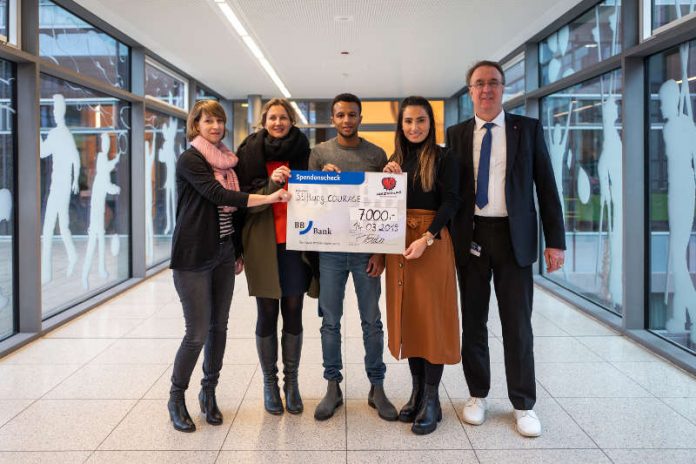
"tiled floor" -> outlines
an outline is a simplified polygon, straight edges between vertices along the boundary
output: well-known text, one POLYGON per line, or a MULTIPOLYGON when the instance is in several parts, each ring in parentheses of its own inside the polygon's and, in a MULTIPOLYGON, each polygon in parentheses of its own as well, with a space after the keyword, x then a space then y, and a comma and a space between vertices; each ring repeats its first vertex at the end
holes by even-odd
MULTIPOLYGON (((415 437, 406 424, 383 422, 366 403, 369 384, 364 374, 361 332, 352 288, 347 291, 344 343, 346 403, 330 421, 317 423, 312 413, 324 391, 316 301, 307 299, 305 314, 305 344, 302 357, 300 383, 306 410, 302 415, 271 416, 262 410, 262 383, 254 342, 255 307, 242 277, 238 282, 230 319, 227 350, 218 395, 225 419, 224 426, 211 427, 196 413, 197 432, 189 435, 173 431, 165 407, 172 361, 184 329, 181 311, 168 270, 0 361, 0 463, 186 463, 374 463, 645 463, 696 464, 696 379, 660 359, 541 290, 536 291, 534 319, 538 400, 536 409, 543 423, 543 436, 526 440, 515 433, 505 386, 500 327, 495 311, 491 311, 490 336, 493 383, 488 421, 477 428, 462 423, 461 410, 468 393, 460 366, 447 366, 440 390, 444 417, 435 434, 415 437)), ((406 362, 396 362, 387 352, 387 393, 399 408, 410 394, 410 376, 406 362)), ((200 372, 198 368, 187 396, 190 411, 197 412, 195 398, 200 372)))

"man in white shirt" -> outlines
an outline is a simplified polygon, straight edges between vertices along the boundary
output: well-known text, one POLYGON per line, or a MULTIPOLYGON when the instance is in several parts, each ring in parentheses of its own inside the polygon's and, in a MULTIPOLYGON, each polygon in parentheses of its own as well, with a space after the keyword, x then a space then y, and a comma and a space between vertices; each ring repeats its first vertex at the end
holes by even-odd
POLYGON ((485 399, 490 389, 490 366, 487 326, 491 275, 494 282, 502 326, 508 395, 513 405, 517 431, 524 436, 535 437, 541 435, 541 424, 533 409, 536 399, 531 318, 533 289, 532 264, 537 260, 538 222, 534 199, 535 186, 547 247, 544 251, 547 272, 553 272, 563 266, 565 243, 563 215, 550 160, 540 122, 535 119, 504 113, 502 105, 504 73, 498 62, 482 61, 475 64, 466 75, 476 116, 447 130, 447 146, 460 156, 462 169, 461 183, 462 207, 453 221, 451 229, 455 249, 462 307, 462 362, 471 397, 466 403, 463 413, 464 420, 474 426, 484 423, 487 404, 485 399))

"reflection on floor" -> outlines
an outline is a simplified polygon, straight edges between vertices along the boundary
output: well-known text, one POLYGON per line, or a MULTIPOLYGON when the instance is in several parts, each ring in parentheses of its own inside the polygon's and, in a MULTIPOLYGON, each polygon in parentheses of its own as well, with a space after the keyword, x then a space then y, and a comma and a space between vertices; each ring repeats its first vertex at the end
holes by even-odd
MULTIPOLYGON (((506 396, 499 321, 493 310, 489 324, 493 380, 488 420, 479 428, 463 424, 459 416, 468 393, 460 366, 447 366, 440 391, 444 417, 435 433, 420 438, 413 435, 406 424, 383 422, 366 403, 369 386, 364 373, 361 331, 352 288, 348 288, 344 324, 344 392, 348 400, 333 419, 318 424, 311 415, 324 390, 316 301, 307 299, 305 313, 305 343, 299 380, 307 412, 300 415, 272 416, 264 412, 261 397, 262 382, 254 343, 255 303, 247 294, 244 278, 239 279, 230 318, 226 358, 218 394, 225 421, 221 427, 209 426, 198 413, 193 416, 199 431, 190 435, 173 431, 165 407, 172 361, 183 332, 183 322, 170 271, 166 271, 0 361, 0 463, 44 462, 57 463, 105 462, 236 463, 251 462, 321 464, 353 462, 552 463, 604 463, 667 462, 675 464, 696 462, 696 380, 539 289, 536 293, 534 321, 538 387, 537 411, 543 425, 543 437, 525 440, 514 432, 511 408, 506 396)), ((399 408, 407 399, 411 388, 408 366, 385 353, 387 368, 386 392, 399 408)), ((195 397, 201 370, 197 368, 187 397, 190 411, 197 412, 195 397)))

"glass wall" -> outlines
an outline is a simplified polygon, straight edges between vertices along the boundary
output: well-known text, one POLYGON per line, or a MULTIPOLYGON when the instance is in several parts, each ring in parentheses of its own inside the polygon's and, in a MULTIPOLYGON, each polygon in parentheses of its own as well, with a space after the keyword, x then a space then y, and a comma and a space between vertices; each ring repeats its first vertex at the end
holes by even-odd
POLYGON ((681 345, 696 351, 696 225, 694 221, 696 213, 696 128, 694 113, 696 106, 696 40, 652 56, 648 61, 649 116, 648 153, 648 180, 650 273, 649 282, 649 328, 681 345))
POLYGON ((503 97, 503 102, 515 98, 524 94, 525 90, 525 65, 524 56, 509 65, 506 64, 503 69, 505 73, 505 85, 503 97))
POLYGON ((522 115, 522 116, 526 115, 526 110, 524 105, 519 105, 517 106, 512 108, 506 111, 506 112, 511 114, 522 115))
POLYGON ((75 84, 42 74, 40 91, 41 99, 41 206, 42 228, 41 271, 43 314, 46 318, 83 299, 129 277, 130 236, 130 188, 129 184, 130 126, 130 107, 127 103, 75 84))
POLYGON ((221 99, 216 95, 215 95, 211 92, 203 88, 199 87, 198 88, 196 94, 196 101, 203 100, 214 100, 218 101, 221 99))
POLYGON ((145 64, 145 94, 160 100, 166 103, 180 108, 186 110, 188 109, 188 84, 186 80, 170 70, 148 58, 145 64))
POLYGON ((623 231, 622 208, 622 125, 621 121, 622 73, 618 70, 550 95, 541 100, 541 116, 558 190, 561 197, 566 230, 566 257, 564 269, 547 277, 616 313, 622 313, 622 235, 623 231))
POLYGON ((14 209, 15 185, 14 181, 15 157, 14 135, 15 125, 15 103, 14 99, 15 89, 14 67, 12 63, 0 59, 0 340, 12 335, 15 331, 14 297, 13 293, 14 209))
POLYGON ((9 37, 9 28, 8 30, 9 22, 9 0, 0 0, 0 36, 4 37, 6 41, 9 37))
POLYGON ((458 97, 458 101, 459 113, 458 121, 461 122, 469 119, 474 116, 473 103, 469 94, 468 91, 466 91, 458 97))
POLYGON ((40 0, 39 6, 40 24, 39 37, 40 55, 51 60, 56 64, 69 68, 81 74, 101 80, 120 88, 128 89, 130 72, 129 48, 123 44, 49 0, 40 0))
POLYGON ((692 0, 651 0, 652 6, 651 17, 652 29, 653 31, 667 24, 692 14, 696 11, 696 3, 692 0))
POLYGON ((171 250, 171 241, 175 223, 176 193, 175 174, 177 157, 186 149, 185 130, 185 120, 168 116, 162 113, 146 109, 145 116, 145 200, 146 250, 146 258, 147 266, 151 267, 169 259, 171 250))
POLYGON ((606 0, 549 36, 539 44, 540 81, 543 86, 571 75, 582 69, 602 61, 621 52, 622 45, 621 38, 621 0, 606 0))

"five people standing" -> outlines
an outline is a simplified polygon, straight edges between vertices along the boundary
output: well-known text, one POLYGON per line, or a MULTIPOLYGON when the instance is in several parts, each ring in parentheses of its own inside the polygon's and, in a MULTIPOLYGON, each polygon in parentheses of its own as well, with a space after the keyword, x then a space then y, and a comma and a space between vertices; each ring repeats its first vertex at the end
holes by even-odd
POLYGON ((541 435, 541 424, 533 410, 536 397, 531 317, 533 288, 532 265, 537 259, 537 216, 534 193, 535 189, 547 248, 543 251, 548 273, 563 267, 565 236, 561 205, 540 122, 535 119, 504 113, 502 105, 504 73, 498 62, 480 61, 466 75, 476 116, 447 130, 447 150, 436 145, 433 110, 426 98, 409 96, 400 104, 394 152, 388 163, 383 150, 358 136, 363 105, 353 94, 338 94, 331 103, 332 121, 338 136, 309 150, 307 139, 295 126, 296 114, 286 99, 273 99, 264 106, 261 130, 249 136, 239 148, 238 182, 233 168, 238 159, 220 143, 224 132, 224 113, 209 102, 198 102, 189 116, 188 133, 193 146, 181 156, 177 166, 178 208, 171 263, 188 328, 175 362, 169 411, 176 430, 195 431, 182 398, 201 346, 206 343, 201 408, 211 424, 223 421, 213 394, 220 370, 234 277, 245 265, 250 294, 258 299, 257 346, 264 377, 264 406, 272 415, 284 412, 277 382, 277 317, 283 315, 282 351, 284 367, 286 408, 293 414, 303 410, 297 379, 302 341, 302 310, 304 294, 318 295, 324 375, 328 387, 313 416, 318 420, 328 420, 342 403, 341 323, 346 283, 352 273, 363 334, 365 371, 371 384, 367 402, 384 420, 411 422, 414 434, 433 433, 442 415, 438 393, 444 365, 461 362, 471 396, 464 407, 463 420, 472 425, 484 423, 490 382, 487 321, 492 276, 502 324, 507 385, 518 433, 531 437, 541 435), (317 280, 309 255, 285 249, 286 203, 288 198, 284 188, 292 170, 310 170, 408 173, 406 248, 402 255, 386 256, 387 324, 390 350, 395 359, 408 358, 413 388, 409 401, 398 412, 386 396, 383 385, 386 369, 383 359, 384 338, 379 302, 385 255, 364 253, 319 252, 317 280), (462 320, 461 352, 460 345, 455 274, 459 284, 462 320), (234 207, 248 207, 244 218, 238 212, 233 225, 229 215, 234 207), (243 223, 241 242, 228 240, 243 223))

